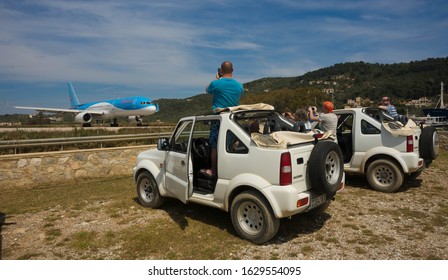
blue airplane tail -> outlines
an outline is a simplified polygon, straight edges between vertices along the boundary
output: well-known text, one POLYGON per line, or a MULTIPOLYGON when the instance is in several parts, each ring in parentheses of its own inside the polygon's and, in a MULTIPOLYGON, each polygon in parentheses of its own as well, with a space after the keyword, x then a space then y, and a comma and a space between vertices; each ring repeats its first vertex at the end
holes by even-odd
POLYGON ((69 95, 70 103, 70 108, 74 108, 80 104, 74 89, 71 83, 72 82, 68 82, 69 95))

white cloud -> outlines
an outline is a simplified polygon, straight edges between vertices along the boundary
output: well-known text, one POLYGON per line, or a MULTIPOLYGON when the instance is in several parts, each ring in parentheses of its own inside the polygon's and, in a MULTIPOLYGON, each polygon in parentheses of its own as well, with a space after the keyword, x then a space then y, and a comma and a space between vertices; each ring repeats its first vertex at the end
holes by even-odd
MULTIPOLYGON (((207 39, 209 35, 227 37, 225 30, 221 32, 210 26, 201 26, 158 16, 159 11, 149 10, 146 2, 142 2, 145 8, 145 12, 128 9, 124 9, 118 4, 107 5, 100 2, 39 1, 43 9, 49 9, 48 16, 31 17, 17 12, 6 12, 9 16, 2 19, 3 23, 12 27, 4 33, 5 40, 13 43, 0 45, 0 51, 7 57, 0 62, 2 66, 4 72, 3 79, 32 80, 66 80, 72 78, 85 81, 110 82, 130 82, 140 84, 161 84, 173 82, 172 77, 177 77, 175 82, 191 85, 203 77, 194 52, 194 48, 240 50, 255 50, 261 47, 249 41, 235 40, 226 41, 224 44, 207 39), (76 17, 81 14, 83 15, 81 19, 76 17)), ((162 3, 148 5, 173 8, 162 3)))

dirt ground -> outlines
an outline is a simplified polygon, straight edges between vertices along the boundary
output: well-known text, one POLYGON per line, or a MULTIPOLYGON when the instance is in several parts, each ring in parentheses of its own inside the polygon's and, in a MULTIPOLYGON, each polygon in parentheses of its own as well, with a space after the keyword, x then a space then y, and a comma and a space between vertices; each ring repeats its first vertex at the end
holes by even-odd
MULTIPOLYGON (((160 219, 169 223, 176 222, 181 229, 184 216, 192 217, 212 231, 227 231, 226 239, 233 243, 240 242, 239 249, 231 251, 228 256, 217 255, 205 256, 203 258, 254 259, 306 259, 310 260, 343 259, 357 260, 362 259, 406 260, 413 259, 448 259, 448 195, 446 179, 448 178, 447 162, 441 162, 424 171, 418 179, 408 181, 397 193, 389 194, 376 192, 368 187, 365 178, 357 176, 348 176, 345 189, 339 193, 326 212, 316 217, 301 215, 282 220, 278 234, 273 240, 262 246, 240 241, 232 227, 228 213, 214 209, 210 210, 216 219, 212 222, 198 214, 209 208, 190 204, 186 206, 176 201, 169 202, 169 207, 154 211, 150 216, 145 214, 146 209, 141 207, 137 202, 128 209, 126 215, 128 220, 114 218, 108 209, 112 202, 99 200, 86 207, 81 207, 73 216, 73 211, 58 205, 47 210, 13 215, 0 213, 0 259, 126 259, 124 243, 111 242, 92 250, 88 248, 74 249, 63 244, 78 232, 98 232, 112 235, 132 226, 144 225, 155 219, 160 219)), ((138 258, 149 259, 180 258, 182 256, 148 252, 138 258)), ((176 238, 177 233, 173 233, 172 239, 176 238)))

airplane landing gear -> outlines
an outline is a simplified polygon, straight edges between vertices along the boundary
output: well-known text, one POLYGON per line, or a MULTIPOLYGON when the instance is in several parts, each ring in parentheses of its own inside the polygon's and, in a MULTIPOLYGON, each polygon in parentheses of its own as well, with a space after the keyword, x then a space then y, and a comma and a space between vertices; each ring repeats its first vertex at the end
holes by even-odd
POLYGON ((116 117, 115 119, 114 117, 113 122, 111 122, 110 126, 113 127, 118 127, 119 126, 116 117))

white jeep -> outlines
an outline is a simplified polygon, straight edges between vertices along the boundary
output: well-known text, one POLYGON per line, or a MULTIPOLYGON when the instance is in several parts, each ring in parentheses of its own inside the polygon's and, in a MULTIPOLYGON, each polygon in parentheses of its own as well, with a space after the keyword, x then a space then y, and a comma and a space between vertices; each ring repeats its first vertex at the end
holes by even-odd
POLYGON ((292 132, 293 123, 269 106, 265 109, 249 109, 245 106, 239 106, 231 110, 212 115, 194 116, 182 118, 177 125, 170 139, 166 138, 159 139, 157 148, 140 153, 133 171, 139 201, 143 206, 156 208, 161 206, 165 196, 178 199, 185 203, 193 202, 221 209, 229 212, 236 232, 242 237, 258 244, 268 241, 277 233, 281 218, 309 211, 323 211, 338 191, 344 187, 344 176, 341 150, 335 142, 312 135, 292 132), (211 122, 219 122, 217 177, 209 178, 199 171, 210 166, 210 145, 209 140, 211 122))
POLYGON ((378 108, 351 108, 349 109, 337 110, 333 111, 338 117, 337 136, 339 145, 343 153, 344 163, 344 172, 349 173, 366 174, 368 183, 373 189, 383 192, 396 192, 403 183, 406 175, 414 178, 420 175, 423 169, 429 166, 439 153, 439 137, 437 131, 431 126, 418 126, 411 120, 405 125, 395 120, 378 108))

